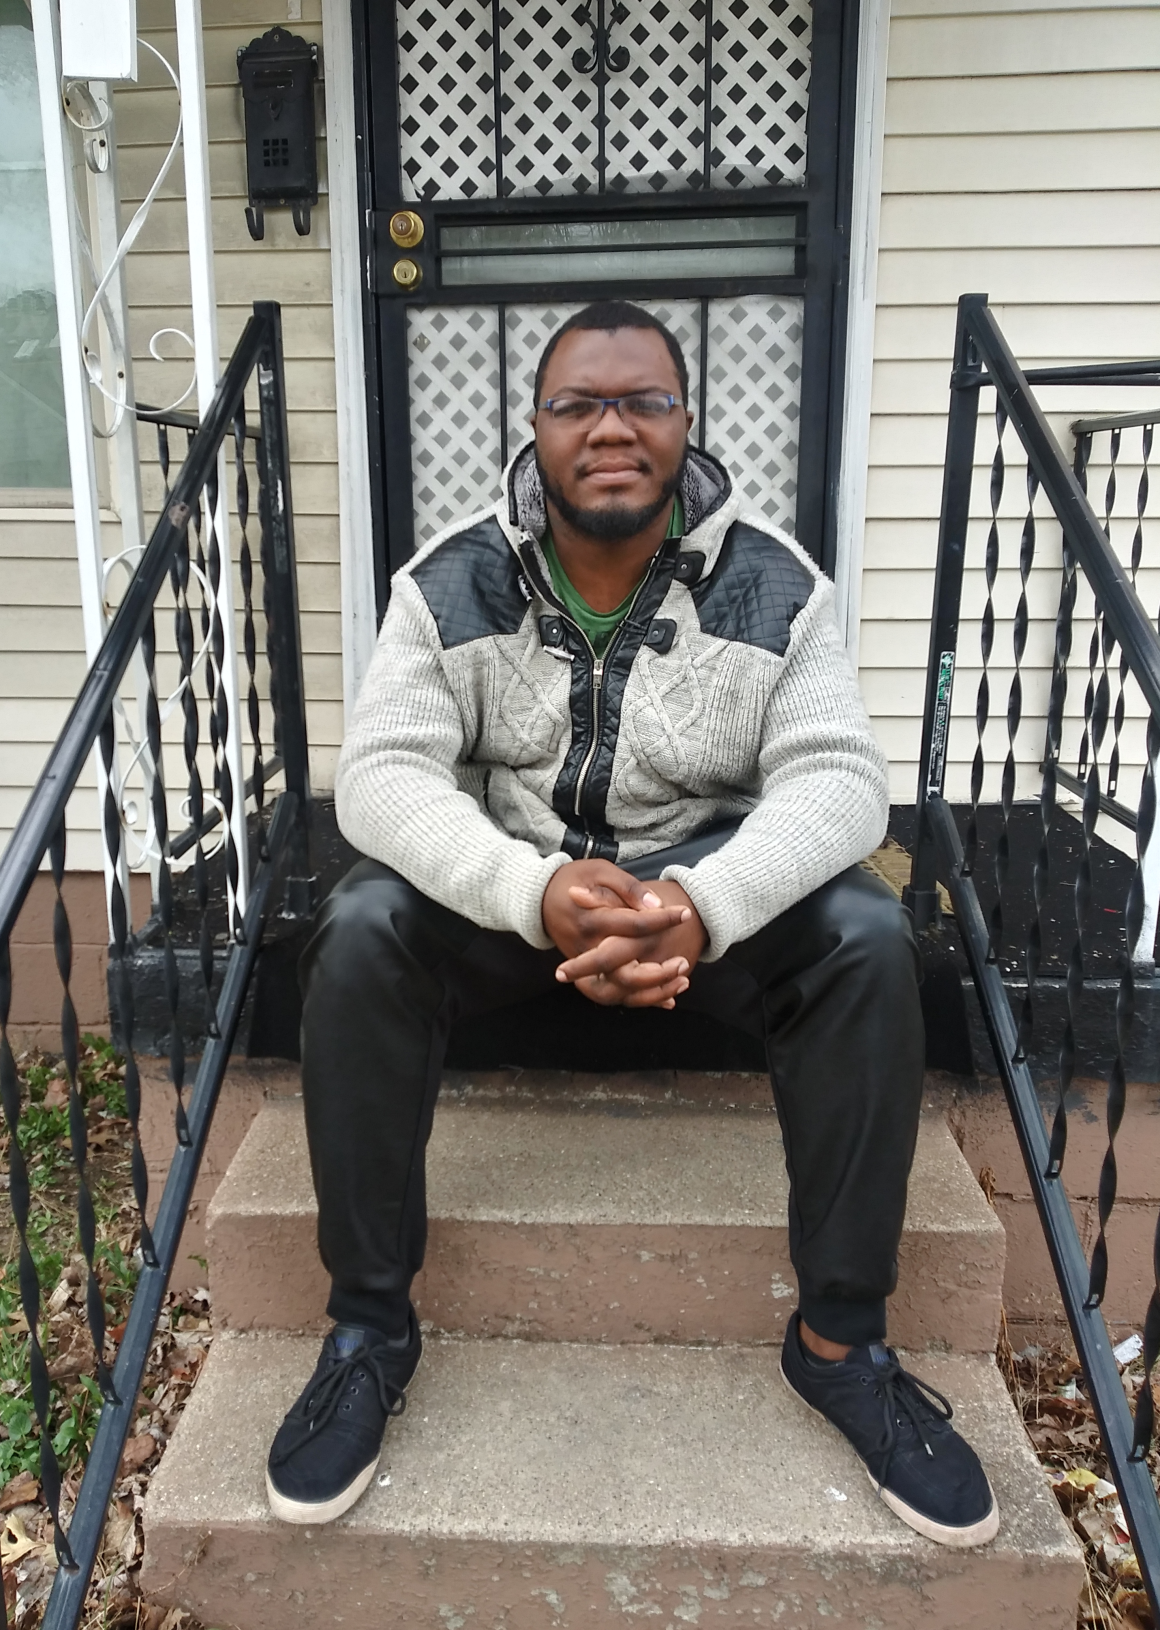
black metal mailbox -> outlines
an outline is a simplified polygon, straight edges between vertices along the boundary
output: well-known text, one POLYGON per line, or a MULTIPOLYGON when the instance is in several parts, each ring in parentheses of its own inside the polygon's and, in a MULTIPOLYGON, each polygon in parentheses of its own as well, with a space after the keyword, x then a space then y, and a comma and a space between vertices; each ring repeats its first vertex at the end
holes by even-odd
POLYGON ((298 235, 309 234, 311 206, 319 201, 315 139, 314 85, 318 74, 318 47, 277 25, 237 52, 238 69, 243 95, 249 200, 245 215, 251 236, 258 241, 264 237, 264 210, 270 207, 290 207, 298 235))

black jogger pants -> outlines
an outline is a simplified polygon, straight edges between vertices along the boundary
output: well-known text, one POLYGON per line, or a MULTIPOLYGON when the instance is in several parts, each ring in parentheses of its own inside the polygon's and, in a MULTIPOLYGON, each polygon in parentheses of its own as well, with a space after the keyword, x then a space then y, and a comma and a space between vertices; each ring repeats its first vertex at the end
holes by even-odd
MULTIPOLYGON (((858 1344, 885 1336, 885 1299, 892 1290, 921 1101, 924 1039, 918 992, 918 961, 910 915, 882 883, 855 866, 712 963, 699 964, 679 1005, 705 1011, 764 1040, 790 1179, 790 1242, 803 1316, 813 1331, 835 1342, 858 1344)), ((535 950, 516 935, 484 930, 432 901, 382 864, 363 859, 324 902, 300 965, 303 994, 303 1088, 323 1261, 332 1278, 331 1318, 393 1332, 404 1325, 411 1280, 422 1264, 426 1240, 425 1159, 449 1028, 454 1021, 556 989, 557 952, 535 950)))

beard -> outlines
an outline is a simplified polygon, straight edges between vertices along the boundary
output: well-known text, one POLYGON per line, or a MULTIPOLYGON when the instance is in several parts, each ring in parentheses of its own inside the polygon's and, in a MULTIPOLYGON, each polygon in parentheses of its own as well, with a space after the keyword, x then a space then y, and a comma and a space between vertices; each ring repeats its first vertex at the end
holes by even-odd
POLYGON ((684 456, 671 477, 665 481, 657 498, 651 504, 635 508, 623 505, 587 509, 572 504, 546 474, 537 453, 536 462, 544 494, 552 503, 566 522, 587 536, 602 542, 619 543, 637 535, 661 514, 679 488, 685 465, 684 456))

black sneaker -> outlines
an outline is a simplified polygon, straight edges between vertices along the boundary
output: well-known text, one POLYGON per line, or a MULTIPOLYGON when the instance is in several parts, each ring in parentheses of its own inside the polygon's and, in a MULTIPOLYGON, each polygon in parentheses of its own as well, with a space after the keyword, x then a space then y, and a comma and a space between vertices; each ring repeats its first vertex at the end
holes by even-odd
POLYGON ((787 1386, 848 1439, 866 1465, 871 1480, 882 1500, 905 1522, 925 1537, 960 1549, 985 1544, 994 1538, 999 1528, 999 1512, 992 1489, 975 1452, 951 1426, 952 1407, 942 1395, 902 1369, 893 1350, 878 1342, 852 1349, 844 1360, 829 1365, 812 1359, 801 1342, 796 1312, 787 1328, 780 1369, 787 1386))
POLYGON ((374 1477, 388 1420, 405 1409, 405 1391, 418 1365, 422 1342, 414 1309, 410 1310, 407 1344, 397 1347, 369 1329, 338 1324, 327 1336, 313 1376, 285 1418, 274 1439, 267 1464, 266 1483, 270 1509, 282 1521, 299 1524, 323 1524, 338 1517, 356 1502, 374 1477))

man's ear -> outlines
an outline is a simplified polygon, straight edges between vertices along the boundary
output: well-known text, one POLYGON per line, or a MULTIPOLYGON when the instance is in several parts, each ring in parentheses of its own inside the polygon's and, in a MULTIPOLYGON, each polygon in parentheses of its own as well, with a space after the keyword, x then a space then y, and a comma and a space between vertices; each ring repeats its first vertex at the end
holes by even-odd
POLYGON ((687 409, 686 412, 686 421, 687 431, 691 432, 695 417, 692 411, 687 409))

